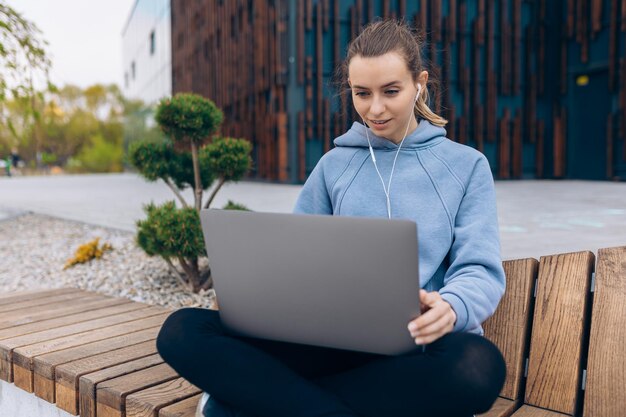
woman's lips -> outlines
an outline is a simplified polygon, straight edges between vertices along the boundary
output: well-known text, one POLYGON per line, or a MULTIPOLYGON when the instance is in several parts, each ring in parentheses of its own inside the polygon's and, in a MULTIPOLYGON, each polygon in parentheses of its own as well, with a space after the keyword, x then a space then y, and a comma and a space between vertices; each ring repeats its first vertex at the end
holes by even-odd
POLYGON ((392 119, 387 119, 382 123, 378 123, 372 120, 370 120, 370 127, 378 130, 383 129, 390 123, 388 122, 392 119))

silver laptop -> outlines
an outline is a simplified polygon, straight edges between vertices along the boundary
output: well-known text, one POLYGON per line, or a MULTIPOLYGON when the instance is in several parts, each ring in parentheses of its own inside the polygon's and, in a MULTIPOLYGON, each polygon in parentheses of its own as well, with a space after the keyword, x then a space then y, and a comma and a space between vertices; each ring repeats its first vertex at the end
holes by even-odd
POLYGON ((419 315, 419 288, 416 223, 407 220, 355 217, 267 213, 211 209, 202 211, 200 216, 222 321, 230 330, 242 335, 267 339, 389 355, 402 353, 417 348, 407 329, 408 322, 419 315))

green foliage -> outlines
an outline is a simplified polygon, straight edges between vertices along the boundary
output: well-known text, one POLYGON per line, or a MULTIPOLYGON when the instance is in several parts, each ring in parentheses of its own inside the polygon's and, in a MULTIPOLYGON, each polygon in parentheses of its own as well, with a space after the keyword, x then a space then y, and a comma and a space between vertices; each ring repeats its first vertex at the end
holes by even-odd
POLYGON ((122 172, 122 167, 123 150, 120 144, 112 143, 107 141, 100 135, 95 135, 92 139, 90 144, 82 149, 76 158, 82 171, 95 172, 122 172))
POLYGON ((30 127, 41 118, 41 109, 40 105, 43 101, 43 94, 40 90, 52 90, 48 75, 51 64, 46 52, 47 43, 41 38, 41 32, 36 25, 26 19, 19 13, 4 2, 0 2, 0 67, 2 71, 0 75, 0 125, 5 126, 11 137, 11 146, 15 145, 21 138, 22 131, 28 131, 30 127), (22 119, 23 126, 15 126, 13 120, 7 112, 5 106, 8 101, 19 102, 23 109, 22 119))
POLYGON ((159 255, 163 257, 172 258, 182 257, 195 259, 206 254, 198 212, 192 208, 177 209, 173 200, 157 207, 152 203, 145 206, 144 210, 148 218, 137 222, 138 233, 137 238, 138 245, 150 256, 159 255))
MULTIPOLYGON (((239 181, 250 168, 252 161, 250 155, 252 147, 248 140, 216 137, 209 144, 202 146, 218 129, 223 117, 221 110, 210 101, 194 94, 178 94, 174 98, 162 100, 157 108, 155 119, 162 130, 170 138, 159 140, 140 140, 129 144, 129 162, 150 182, 161 178, 171 188, 183 207, 178 209, 173 201, 160 206, 145 205, 146 219, 138 222, 137 243, 150 255, 161 255, 178 276, 184 286, 195 292, 210 285, 210 269, 200 271, 198 257, 206 255, 199 219, 199 212, 203 202, 202 191, 209 188, 215 179, 219 178, 218 184, 212 191, 204 206, 209 207, 220 187, 227 181, 239 181), (189 186, 194 190, 194 204, 192 209, 179 191, 189 186), (184 275, 173 265, 173 258, 183 270, 184 275)), ((245 206, 229 201, 225 209, 248 210, 245 206)), ((135 106, 135 114, 141 113, 140 107, 135 106)))
POLYGON ((225 210, 233 210, 250 211, 250 209, 246 206, 242 204, 233 202, 232 200, 228 200, 227 204, 222 208, 225 210))
POLYGON ((53 153, 43 152, 41 155, 41 162, 46 165, 50 165, 54 164, 57 160, 57 156, 53 153))
POLYGON ((236 139, 227 137, 225 138, 217 138, 210 144, 201 150, 200 154, 204 156, 208 162, 208 169, 212 172, 228 181, 238 181, 247 173, 251 166, 252 162, 250 155, 252 148, 250 142, 244 139, 236 139))
POLYGON ((158 105, 155 119, 163 131, 177 142, 183 142, 192 141, 196 143, 201 143, 208 139, 210 135, 216 132, 223 120, 223 113, 212 101, 195 94, 185 93, 180 93, 171 98, 163 99, 158 105))
MULTIPOLYGON (((156 141, 143 140, 134 142, 129 146, 129 162, 139 171, 141 175, 149 181, 155 181, 159 179, 165 180, 169 179, 180 189, 184 189, 195 184, 191 156, 190 152, 177 152, 174 148, 173 144, 168 140, 156 141)), ((200 170, 202 184, 205 189, 210 187, 216 177, 208 170, 200 170)), ((201 159, 201 164, 206 165, 206 162, 201 159)))

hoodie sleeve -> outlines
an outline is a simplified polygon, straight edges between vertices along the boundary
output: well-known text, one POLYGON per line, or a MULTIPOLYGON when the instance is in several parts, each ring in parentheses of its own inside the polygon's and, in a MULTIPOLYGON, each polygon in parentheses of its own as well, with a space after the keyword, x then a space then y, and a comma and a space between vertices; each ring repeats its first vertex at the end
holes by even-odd
POLYGON ((450 250, 449 267, 444 278, 444 285, 440 290, 443 299, 450 303, 457 316, 453 331, 469 331, 477 328, 493 314, 505 290, 505 277, 500 254, 500 246, 494 182, 486 157, 482 156, 475 165, 455 219, 453 242, 450 250))
POLYGON ((307 179, 301 191, 294 207, 293 212, 299 214, 326 214, 333 215, 332 205, 324 173, 323 162, 325 158, 323 157, 318 163, 307 179))

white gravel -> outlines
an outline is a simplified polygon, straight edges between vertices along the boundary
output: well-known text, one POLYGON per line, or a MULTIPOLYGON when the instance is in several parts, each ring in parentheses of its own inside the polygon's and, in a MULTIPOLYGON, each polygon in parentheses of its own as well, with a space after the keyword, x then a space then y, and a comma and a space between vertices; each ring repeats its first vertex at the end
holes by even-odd
POLYGON ((186 291, 161 258, 148 256, 135 244, 135 235, 129 232, 60 219, 37 214, 25 214, 0 219, 0 293, 41 288, 75 287, 108 295, 123 297, 140 302, 174 308, 187 307, 210 307, 215 294, 212 289, 195 294, 186 291), (63 270, 65 262, 72 257, 79 246, 100 237, 100 243, 111 243, 113 250, 105 253, 101 258, 63 270))

